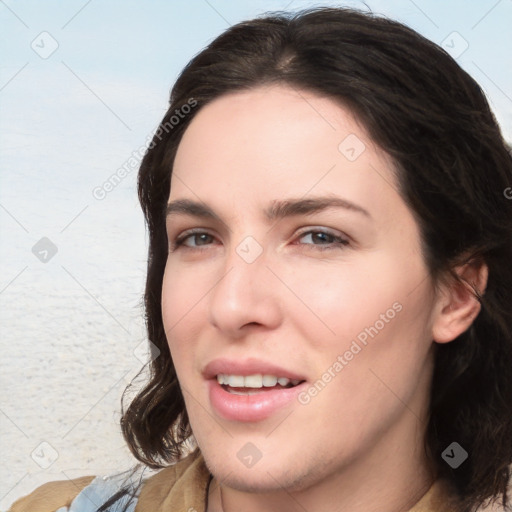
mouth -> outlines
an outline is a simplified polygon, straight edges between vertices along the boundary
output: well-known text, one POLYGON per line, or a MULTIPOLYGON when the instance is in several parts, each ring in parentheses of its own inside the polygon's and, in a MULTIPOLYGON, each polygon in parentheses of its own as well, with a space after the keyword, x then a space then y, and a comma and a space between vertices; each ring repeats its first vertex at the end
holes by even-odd
POLYGON ((260 422, 273 417, 278 413, 284 410, 299 406, 298 395, 307 388, 307 382, 302 379, 291 379, 268 374, 253 374, 247 375, 225 374, 218 374, 207 381, 208 396, 213 413, 220 418, 229 421, 243 423, 260 422))
POLYGON ((293 379, 266 374, 256 374, 244 376, 240 375, 226 374, 220 373, 216 375, 217 383, 227 392, 234 395, 247 396, 251 396, 263 393, 267 393, 273 391, 293 388, 306 381, 299 379, 293 379))
POLYGON ((300 392, 306 388, 307 384, 305 376, 291 369, 284 368, 275 364, 270 360, 265 360, 257 358, 248 358, 242 359, 238 358, 219 358, 209 362, 202 370, 203 377, 206 381, 210 405, 213 413, 221 419, 239 422, 255 422, 262 421, 285 409, 289 409, 299 404, 297 398, 300 392))

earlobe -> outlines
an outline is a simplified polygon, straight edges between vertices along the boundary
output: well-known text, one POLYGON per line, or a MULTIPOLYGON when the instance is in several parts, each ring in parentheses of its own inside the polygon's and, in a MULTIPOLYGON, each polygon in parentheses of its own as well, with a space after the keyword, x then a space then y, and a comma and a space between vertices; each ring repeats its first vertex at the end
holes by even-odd
POLYGON ((488 266, 482 262, 478 263, 471 261, 453 269, 463 282, 453 282, 449 285, 445 285, 440 293, 434 308, 434 317, 432 327, 432 339, 438 343, 447 343, 455 339, 469 328, 480 312, 481 308, 477 295, 483 296, 487 285, 488 273, 488 266))

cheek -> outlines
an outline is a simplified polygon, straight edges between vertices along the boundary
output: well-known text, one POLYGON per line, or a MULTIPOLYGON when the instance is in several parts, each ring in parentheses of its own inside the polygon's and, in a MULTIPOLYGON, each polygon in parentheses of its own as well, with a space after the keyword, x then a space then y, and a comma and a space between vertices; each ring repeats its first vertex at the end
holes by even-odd
POLYGON ((341 354, 348 350, 358 353, 354 358, 366 363, 385 364, 412 356, 422 357, 428 345, 428 339, 426 326, 429 316, 429 297, 425 271, 421 259, 398 259, 397 254, 381 255, 374 254, 364 258, 335 262, 319 262, 290 270, 282 269, 286 274, 283 279, 293 291, 284 301, 285 312, 310 346, 317 352, 323 365, 330 364, 341 354))
POLYGON ((426 327, 429 315, 429 294, 426 282, 412 293, 411 280, 405 276, 413 276, 412 282, 421 274, 421 266, 389 265, 381 261, 381 265, 365 267, 347 266, 335 273, 326 269, 310 274, 307 281, 295 280, 290 286, 304 302, 287 300, 289 316, 293 319, 294 330, 300 332, 300 336, 307 347, 305 351, 308 368, 315 380, 301 403, 310 403, 302 410, 304 422, 313 422, 312 429, 335 431, 343 425, 345 435, 357 445, 370 432, 383 428, 403 411, 403 403, 412 397, 420 385, 426 385, 428 370, 426 363, 431 344, 426 327), (333 422, 325 425, 326 410, 333 422), (379 272, 371 272, 370 268, 379 268, 379 272), (414 273, 399 272, 400 268, 414 273), (315 416, 312 410, 319 411, 315 416))
POLYGON ((176 264, 170 265, 168 262, 165 268, 162 287, 162 312, 166 333, 173 334, 177 331, 183 329, 183 325, 191 322, 195 315, 198 308, 202 307, 206 295, 208 291, 213 285, 215 281, 215 275, 207 268, 200 271, 194 268, 189 268, 176 264))
POLYGON ((380 312, 390 308, 397 297, 397 283, 391 288, 383 283, 382 277, 375 269, 375 263, 353 259, 344 261, 337 261, 306 263, 291 270, 282 269, 286 273, 282 280, 288 284, 294 295, 289 293, 285 300, 288 312, 303 328, 329 339, 341 339, 354 335, 371 320, 376 321, 380 312))
POLYGON ((161 302, 163 323, 168 342, 169 342, 172 332, 179 316, 180 309, 179 302, 177 299, 179 293, 178 288, 178 283, 175 282, 175 276, 168 270, 168 266, 166 266, 163 279, 161 302))
POLYGON ((196 330, 191 322, 196 308, 200 307, 201 295, 204 295, 204 291, 191 283, 186 272, 176 272, 167 265, 164 274, 162 290, 162 315, 165 333, 178 376, 181 382, 181 369, 192 357, 196 330))

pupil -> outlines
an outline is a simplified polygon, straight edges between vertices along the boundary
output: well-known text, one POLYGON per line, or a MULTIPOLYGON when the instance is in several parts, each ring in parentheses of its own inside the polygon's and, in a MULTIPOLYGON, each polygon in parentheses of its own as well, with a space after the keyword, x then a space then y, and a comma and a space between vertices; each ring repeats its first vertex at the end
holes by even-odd
POLYGON ((329 241, 325 239, 329 236, 329 235, 325 233, 319 232, 318 232, 314 235, 316 235, 318 241, 323 242, 329 241))

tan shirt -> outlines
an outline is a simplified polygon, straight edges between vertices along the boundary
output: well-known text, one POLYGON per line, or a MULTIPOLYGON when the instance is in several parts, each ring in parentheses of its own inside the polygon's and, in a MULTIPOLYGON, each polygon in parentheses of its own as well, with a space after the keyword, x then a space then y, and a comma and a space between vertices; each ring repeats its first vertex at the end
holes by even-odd
MULTIPOLYGON (((192 454, 173 466, 164 469, 147 479, 144 483, 134 512, 188 512, 194 510, 198 512, 205 512, 205 506, 209 483, 211 476, 200 454, 192 454)), ((88 476, 71 480, 50 482, 39 487, 29 495, 18 500, 13 504, 9 512, 54 512, 61 507, 69 506, 78 493, 93 480, 95 476, 88 476)), ((448 486, 438 480, 409 512, 456 512, 448 490, 448 486)))

